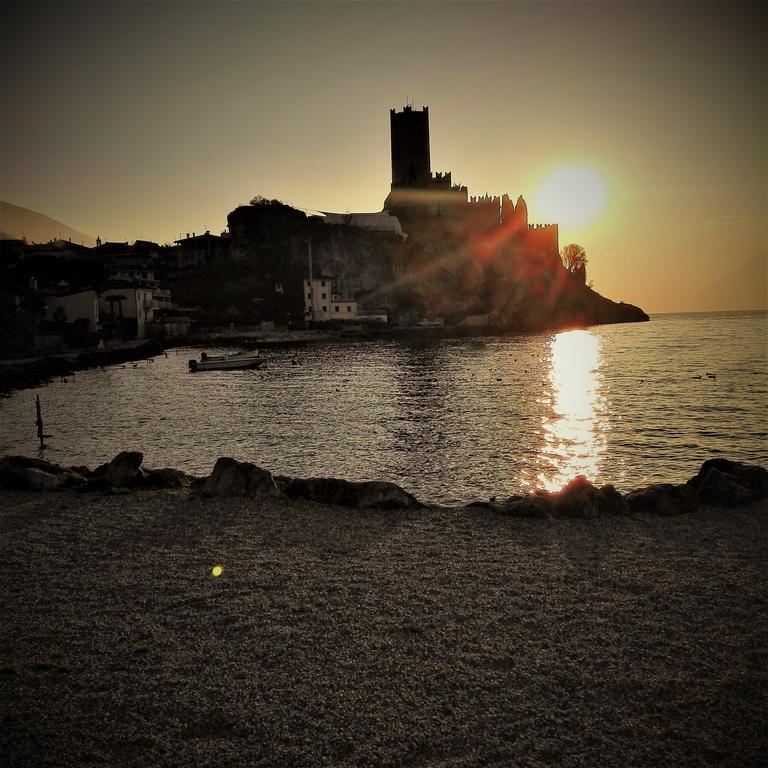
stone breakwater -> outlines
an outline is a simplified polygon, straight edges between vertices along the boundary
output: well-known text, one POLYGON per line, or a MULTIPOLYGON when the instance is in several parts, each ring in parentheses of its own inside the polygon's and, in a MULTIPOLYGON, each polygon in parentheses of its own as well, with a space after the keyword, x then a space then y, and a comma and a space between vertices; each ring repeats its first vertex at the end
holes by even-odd
POLYGON ((0 361, 0 396, 8 396, 12 391, 38 386, 61 376, 71 376, 76 371, 145 359, 162 353, 167 346, 158 341, 149 341, 137 346, 98 350, 91 350, 69 355, 48 356, 10 362, 0 361))
MULTIPOLYGON (((63 467, 40 459, 17 456, 0 457, 0 489, 38 491, 76 490, 82 492, 127 493, 134 489, 186 489, 203 497, 245 497, 258 503, 271 499, 302 499, 320 503, 362 509, 404 509, 428 506, 394 483, 379 481, 355 482, 334 478, 293 478, 274 475, 266 469, 227 457, 219 457, 209 477, 196 477, 172 468, 150 469, 142 467, 143 453, 127 450, 94 470, 84 467, 63 467)), ((593 518, 639 514, 674 516, 694 512, 701 507, 735 508, 768 498, 768 472, 765 468, 718 458, 705 461, 696 475, 683 484, 656 484, 621 495, 612 485, 595 486, 582 476, 577 477, 558 492, 538 491, 532 494, 513 496, 503 500, 478 501, 468 504, 467 508, 484 508, 495 514, 512 517, 549 519, 562 518, 593 518)))

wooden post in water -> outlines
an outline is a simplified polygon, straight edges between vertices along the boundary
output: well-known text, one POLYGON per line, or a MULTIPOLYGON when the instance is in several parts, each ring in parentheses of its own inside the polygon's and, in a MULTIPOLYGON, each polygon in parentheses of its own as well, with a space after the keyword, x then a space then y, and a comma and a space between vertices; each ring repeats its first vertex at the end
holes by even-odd
POLYGON ((37 434, 40 444, 40 450, 44 450, 44 439, 43 422, 41 412, 41 408, 39 394, 36 397, 36 416, 37 434))

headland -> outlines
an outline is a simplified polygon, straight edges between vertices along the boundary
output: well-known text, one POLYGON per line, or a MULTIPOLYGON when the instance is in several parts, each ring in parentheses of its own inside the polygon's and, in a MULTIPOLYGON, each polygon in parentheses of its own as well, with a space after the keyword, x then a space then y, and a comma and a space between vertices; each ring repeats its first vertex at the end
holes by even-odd
POLYGON ((267 334, 300 334, 309 330, 368 335, 437 333, 447 335, 515 333, 648 320, 648 315, 637 306, 611 300, 597 293, 587 279, 587 252, 575 243, 561 248, 558 224, 530 222, 524 195, 470 195, 467 187, 453 182, 451 172, 432 172, 429 137, 429 112, 408 107, 390 113, 392 178, 381 212, 344 214, 302 209, 259 196, 229 212, 223 232, 186 232, 170 245, 139 239, 131 243, 96 240, 93 246, 58 238, 47 243, 31 243, 23 237, 0 240, 0 311, 7 331, 0 340, 0 355, 42 354, 153 338, 167 344, 211 335, 224 327, 245 335, 256 329, 267 334))

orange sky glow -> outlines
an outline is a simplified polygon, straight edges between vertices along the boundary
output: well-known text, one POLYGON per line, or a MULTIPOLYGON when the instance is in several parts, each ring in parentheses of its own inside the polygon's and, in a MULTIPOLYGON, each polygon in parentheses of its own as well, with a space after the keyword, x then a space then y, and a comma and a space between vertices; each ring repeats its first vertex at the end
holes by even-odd
POLYGON ((224 229, 228 211, 258 194, 310 210, 380 211, 390 183, 389 110, 408 101, 430 107, 432 171, 447 170, 473 194, 525 195, 532 222, 546 223, 563 200, 562 169, 582 169, 588 180, 560 224, 560 246, 580 242, 589 257, 588 278, 603 295, 637 304, 650 312, 765 308, 768 300, 766 212, 768 208, 766 7, 760 2, 548 3, 266 3, 256 2, 2 3, 2 113, 0 198, 36 210, 102 239, 172 241, 184 232, 224 229))

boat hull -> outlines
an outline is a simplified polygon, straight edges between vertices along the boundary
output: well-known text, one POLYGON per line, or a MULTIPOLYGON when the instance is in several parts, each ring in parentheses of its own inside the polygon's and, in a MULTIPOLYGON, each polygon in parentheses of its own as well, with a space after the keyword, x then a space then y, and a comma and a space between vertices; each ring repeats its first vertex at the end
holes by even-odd
POLYGON ((190 372, 196 372, 220 370, 232 370, 257 369, 265 363, 265 358, 254 357, 248 358, 242 357, 240 358, 234 357, 229 359, 210 359, 202 361, 190 360, 189 365, 190 372))

